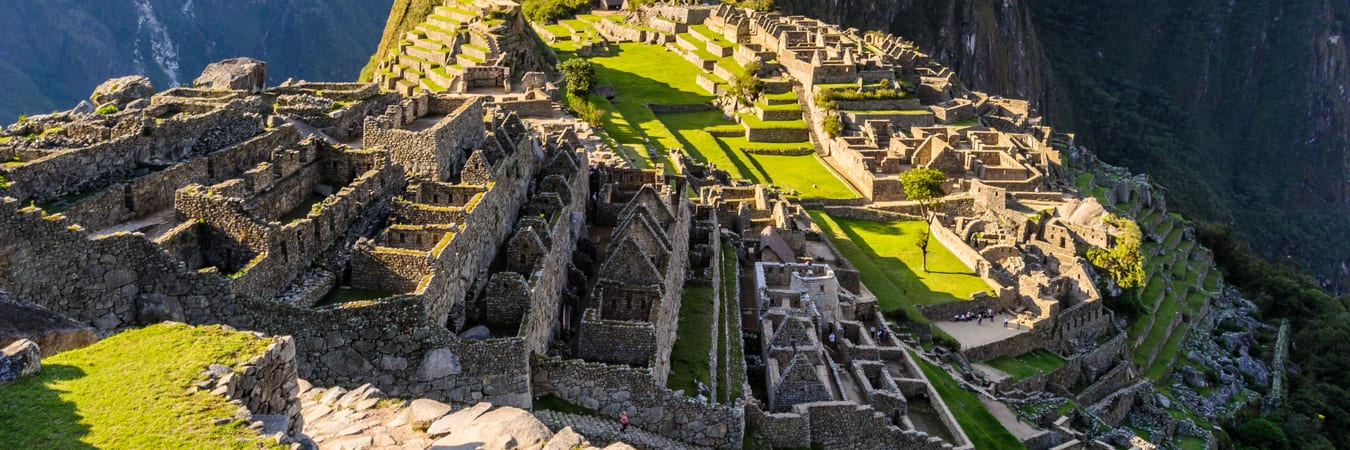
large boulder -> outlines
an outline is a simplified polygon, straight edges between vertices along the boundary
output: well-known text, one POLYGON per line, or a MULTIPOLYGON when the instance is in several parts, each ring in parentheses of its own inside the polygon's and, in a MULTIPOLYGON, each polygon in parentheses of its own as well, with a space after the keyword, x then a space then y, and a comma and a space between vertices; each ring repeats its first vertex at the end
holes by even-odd
POLYGON ((527 411, 512 407, 501 407, 478 416, 467 424, 436 440, 431 449, 436 450, 465 449, 472 448, 492 450, 499 449, 536 448, 552 437, 553 433, 541 422, 527 411))
POLYGON ((19 378, 37 373, 41 368, 41 350, 35 342, 26 339, 22 339, 11 344, 0 351, 0 384, 9 383, 19 378))
POLYGON ((0 348, 23 338, 36 342, 43 352, 43 356, 49 356, 65 351, 88 346, 98 339, 94 328, 50 311, 40 306, 14 299, 4 292, 0 292, 0 348))
POLYGON ((148 99, 155 94, 155 90, 149 78, 142 75, 132 75, 107 80, 98 86, 90 96, 90 100, 97 106, 101 106, 111 103, 120 108, 137 100, 148 99))
POLYGON ((200 76, 194 80, 193 87, 217 90, 238 90, 259 93, 264 89, 266 80, 266 62, 243 57, 224 60, 210 64, 205 68, 200 76))

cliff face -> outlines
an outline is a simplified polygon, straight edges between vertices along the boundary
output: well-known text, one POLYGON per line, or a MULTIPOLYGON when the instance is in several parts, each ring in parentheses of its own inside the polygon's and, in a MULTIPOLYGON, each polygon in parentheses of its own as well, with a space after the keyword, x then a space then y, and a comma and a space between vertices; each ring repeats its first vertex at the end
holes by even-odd
POLYGON ((1334 0, 1175 1, 1043 0, 777 0, 784 12, 811 16, 861 29, 882 29, 908 38, 955 70, 971 88, 1032 100, 1051 125, 1078 134, 1079 140, 1109 162, 1151 174, 1169 188, 1169 198, 1184 212, 1205 220, 1231 224, 1255 247, 1270 257, 1294 257, 1318 273, 1333 274, 1350 255, 1350 59, 1347 50, 1350 25, 1350 3, 1334 0))
POLYGON ((380 28, 393 0, 252 0, 247 2, 228 0, 55 0, 43 1, 5 2, 5 13, 0 15, 0 86, 5 86, 6 94, 0 96, 0 123, 11 123, 20 115, 69 109, 89 95, 95 85, 109 78, 131 74, 148 74, 159 91, 180 84, 189 84, 209 62, 242 55, 268 61, 270 84, 290 78, 317 80, 353 80, 378 43, 380 28))

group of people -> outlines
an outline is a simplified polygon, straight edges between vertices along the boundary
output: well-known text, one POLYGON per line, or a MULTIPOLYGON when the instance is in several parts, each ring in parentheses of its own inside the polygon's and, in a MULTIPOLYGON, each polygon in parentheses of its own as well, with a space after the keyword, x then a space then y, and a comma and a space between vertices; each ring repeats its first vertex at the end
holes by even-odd
POLYGON ((983 311, 977 311, 967 312, 955 315, 953 320, 957 322, 977 321, 977 324, 982 325, 982 322, 987 319, 992 322, 995 316, 994 312, 991 308, 983 311))

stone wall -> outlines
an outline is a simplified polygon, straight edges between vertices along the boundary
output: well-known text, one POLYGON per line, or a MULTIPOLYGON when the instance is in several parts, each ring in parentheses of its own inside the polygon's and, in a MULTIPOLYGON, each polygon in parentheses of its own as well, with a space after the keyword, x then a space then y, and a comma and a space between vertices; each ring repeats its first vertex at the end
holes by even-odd
POLYGON ((620 412, 627 412, 631 424, 643 429, 696 445, 720 448, 741 448, 745 425, 745 417, 741 408, 703 403, 670 390, 663 385, 653 383, 653 375, 646 369, 642 369, 536 356, 532 361, 533 379, 533 390, 536 395, 555 395, 572 403, 595 410, 603 417, 617 417, 620 412))
POLYGON ((46 156, 0 172, 15 182, 6 191, 6 195, 22 199, 49 200, 63 196, 101 190, 123 179, 130 178, 144 165, 182 160, 185 156, 211 153, 259 134, 262 129, 261 117, 254 113, 263 109, 260 99, 234 100, 222 107, 198 114, 177 114, 163 119, 141 116, 127 116, 118 127, 135 129, 116 138, 105 140, 87 147, 49 152, 46 156))
POLYGON ((297 436, 303 431, 303 421, 297 381, 296 346, 293 339, 288 336, 272 338, 272 342, 263 353, 235 366, 232 371, 217 378, 213 392, 238 401, 253 414, 253 420, 261 420, 260 416, 279 416, 286 420, 286 435, 297 436))
POLYGON ((751 142, 764 142, 781 143, 804 142, 809 140, 809 128, 755 128, 745 124, 747 140, 751 142))
POLYGON ((974 447, 966 443, 956 446, 941 439, 916 430, 905 430, 892 424, 889 416, 881 413, 869 406, 863 406, 853 402, 833 401, 801 404, 794 407, 792 413, 766 414, 753 403, 746 405, 746 417, 768 444, 776 448, 786 447, 805 448, 817 445, 826 449, 970 449, 974 447))

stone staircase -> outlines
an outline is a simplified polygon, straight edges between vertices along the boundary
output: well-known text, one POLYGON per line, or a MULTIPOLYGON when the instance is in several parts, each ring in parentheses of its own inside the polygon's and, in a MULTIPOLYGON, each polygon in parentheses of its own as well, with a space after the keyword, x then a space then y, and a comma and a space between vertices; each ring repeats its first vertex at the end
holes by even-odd
POLYGON ((403 39, 381 63, 377 69, 375 79, 381 88, 396 91, 406 95, 412 95, 418 91, 441 92, 461 86, 464 68, 496 63, 501 54, 497 37, 484 32, 474 25, 482 23, 487 10, 469 1, 459 0, 448 0, 442 5, 436 6, 424 22, 404 34, 403 39))

